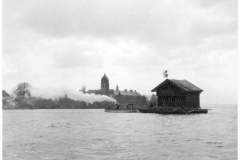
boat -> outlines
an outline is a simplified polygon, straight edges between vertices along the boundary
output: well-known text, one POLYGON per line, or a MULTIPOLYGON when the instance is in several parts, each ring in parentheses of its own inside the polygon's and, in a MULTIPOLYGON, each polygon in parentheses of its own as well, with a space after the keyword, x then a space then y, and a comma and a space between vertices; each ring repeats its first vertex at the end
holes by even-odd
POLYGON ((104 107, 105 112, 120 113, 134 113, 138 112, 137 108, 133 106, 133 104, 122 105, 116 104, 115 105, 109 106, 108 105, 105 109, 104 107))
POLYGON ((105 112, 118 113, 135 113, 139 110, 134 109, 136 110, 124 109, 105 109, 105 112))

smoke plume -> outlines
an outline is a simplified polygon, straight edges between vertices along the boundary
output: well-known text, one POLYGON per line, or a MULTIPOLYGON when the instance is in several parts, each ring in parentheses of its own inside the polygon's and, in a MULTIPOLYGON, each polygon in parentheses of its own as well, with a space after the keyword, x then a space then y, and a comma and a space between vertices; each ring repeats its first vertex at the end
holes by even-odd
POLYGON ((92 103, 97 101, 98 102, 106 101, 111 102, 116 102, 116 100, 111 97, 103 95, 89 94, 83 93, 79 91, 75 90, 65 89, 48 89, 50 88, 46 89, 33 88, 32 86, 31 91, 31 95, 35 97, 37 97, 49 99, 56 99, 61 98, 66 96, 71 99, 78 101, 84 101, 88 103, 92 103))

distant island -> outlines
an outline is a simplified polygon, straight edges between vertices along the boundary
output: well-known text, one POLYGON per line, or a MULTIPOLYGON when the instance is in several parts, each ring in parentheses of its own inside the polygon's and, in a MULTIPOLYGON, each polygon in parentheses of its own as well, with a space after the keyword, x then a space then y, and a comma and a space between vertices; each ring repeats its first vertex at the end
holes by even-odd
POLYGON ((17 85, 16 89, 10 95, 6 90, 2 90, 2 108, 5 109, 102 109, 107 106, 111 106, 117 103, 120 104, 128 104, 130 103, 136 105, 142 105, 147 104, 147 98, 139 93, 135 91, 131 90, 127 91, 126 88, 124 91, 120 91, 117 86, 116 90, 109 89, 109 81, 106 75, 104 75, 101 80, 101 88, 98 90, 90 90, 88 91, 82 90, 82 93, 87 94, 93 96, 105 96, 105 99, 98 100, 94 100, 94 97, 93 98, 93 102, 88 102, 84 100, 73 98, 67 94, 53 98, 46 98, 46 96, 37 96, 31 93, 32 86, 28 82, 23 82, 17 85))
MULTIPOLYGON (((138 106, 142 106, 148 104, 148 99, 135 90, 130 89, 130 90, 125 89, 120 91, 118 85, 116 86, 116 90, 109 88, 109 80, 105 73, 101 79, 101 85, 100 89, 94 90, 88 90, 87 92, 85 86, 81 91, 85 95, 91 95, 94 101, 90 103, 79 98, 72 98, 67 94, 61 94, 63 95, 56 98, 46 98, 46 96, 39 97, 31 93, 32 87, 29 83, 25 82, 18 84, 15 90, 10 95, 6 90, 2 90, 2 99, 3 109, 102 109, 108 106, 111 106, 117 103, 123 105, 133 104, 135 108, 138 106), (96 96, 105 97, 105 99, 98 100, 94 100, 94 97, 98 97, 96 96)), ((44 93, 45 96, 48 93, 44 93)))

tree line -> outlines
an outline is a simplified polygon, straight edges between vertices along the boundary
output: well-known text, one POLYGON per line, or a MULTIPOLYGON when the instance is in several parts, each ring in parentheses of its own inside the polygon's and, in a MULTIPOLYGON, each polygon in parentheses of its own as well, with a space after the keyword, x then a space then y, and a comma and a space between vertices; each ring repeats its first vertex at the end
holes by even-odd
POLYGON ((3 98, 2 99, 3 109, 99 109, 104 108, 107 106, 115 104, 113 103, 115 102, 105 101, 96 101, 92 103, 88 103, 84 101, 74 100, 70 98, 66 95, 65 96, 53 99, 51 98, 45 98, 35 97, 31 95, 31 86, 28 82, 25 82, 18 84, 12 95, 8 94, 4 89, 2 93, 3 98))

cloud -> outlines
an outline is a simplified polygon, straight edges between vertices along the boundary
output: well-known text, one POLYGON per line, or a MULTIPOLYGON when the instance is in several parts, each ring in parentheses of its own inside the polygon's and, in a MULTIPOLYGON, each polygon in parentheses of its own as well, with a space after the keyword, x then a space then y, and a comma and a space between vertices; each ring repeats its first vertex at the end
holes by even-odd
POLYGON ((234 7, 236 9, 235 7, 237 6, 237 1, 235 0, 227 0, 229 1, 221 0, 210 0, 212 1, 206 0, 194 0, 192 1, 196 1, 194 2, 202 7, 207 8, 205 7, 209 7, 220 6, 218 5, 222 6, 222 5, 230 7, 234 7))
POLYGON ((81 51, 81 49, 77 50, 76 48, 74 49, 70 48, 69 50, 63 51, 59 53, 55 53, 54 62, 54 64, 53 65, 58 68, 58 67, 63 68, 68 68, 72 69, 76 67, 83 67, 86 69, 91 68, 95 68, 102 67, 103 65, 102 58, 100 55, 93 53, 89 53, 85 51, 81 51))
MULTIPOLYGON (((120 1, 105 0, 101 1, 96 0, 84 1, 69 0, 68 2, 60 0, 42 0, 28 6, 28 10, 23 13, 21 21, 33 31, 54 37, 60 37, 75 36, 80 37, 84 36, 101 37, 106 37, 110 38, 115 37, 128 37, 147 42, 155 42, 162 46, 173 45, 192 44, 194 39, 202 39, 201 33, 207 36, 209 33, 224 34, 220 31, 228 32, 232 32, 236 33, 236 23, 233 21, 228 21, 224 19, 220 21, 216 14, 222 14, 220 10, 223 8, 223 5, 216 6, 213 4, 220 4, 214 1, 212 2, 205 1, 201 2, 197 1, 197 3, 207 5, 212 8, 208 9, 194 5, 185 1, 167 1, 165 0, 160 2, 155 0, 147 1, 132 1, 130 2, 126 0, 120 1), (191 36, 185 36, 189 34, 191 36)), ((224 5, 229 4, 235 3, 235 1, 224 2, 224 5)), ((223 13, 228 17, 226 12, 223 13)), ((232 12, 236 12, 235 8, 232 12)))
POLYGON ((15 0, 3 0, 3 86, 8 89, 22 81, 28 81, 34 86, 40 87, 53 86, 57 88, 69 88, 74 89, 79 88, 83 85, 87 85, 89 89, 99 89, 99 80, 104 72, 109 75, 112 89, 117 84, 122 88, 136 89, 142 93, 149 94, 149 90, 162 80, 162 70, 168 69, 170 78, 187 79, 197 84, 204 89, 206 88, 207 94, 202 98, 206 101, 214 101, 214 94, 220 92, 217 87, 212 87, 213 81, 225 88, 232 98, 225 98, 226 93, 221 93, 222 101, 231 102, 235 97, 236 74, 237 40, 237 13, 236 0, 176 0, 143 0, 139 1, 117 0, 25 0, 21 1, 15 0))
POLYGON ((45 36, 49 38, 65 38, 74 37, 80 39, 90 37, 112 41, 116 38, 130 39, 153 46, 158 49, 166 48, 171 50, 172 46, 178 47, 187 46, 197 46, 205 43, 205 39, 210 37, 216 36, 223 39, 228 43, 228 38, 237 34, 237 15, 236 0, 222 1, 205 1, 195 0, 190 2, 185 0, 176 1, 168 0, 159 1, 153 0, 149 1, 145 0, 141 1, 134 0, 130 2, 126 0, 121 1, 109 0, 98 1, 94 0, 87 1, 83 0, 78 1, 74 0, 70 0, 67 2, 63 0, 44 0, 40 1, 36 0, 30 1, 26 0, 21 4, 14 0, 10 0, 5 3, 4 12, 8 18, 4 18, 4 24, 11 28, 15 26, 14 30, 26 30, 26 32, 32 32, 38 35, 45 36))

